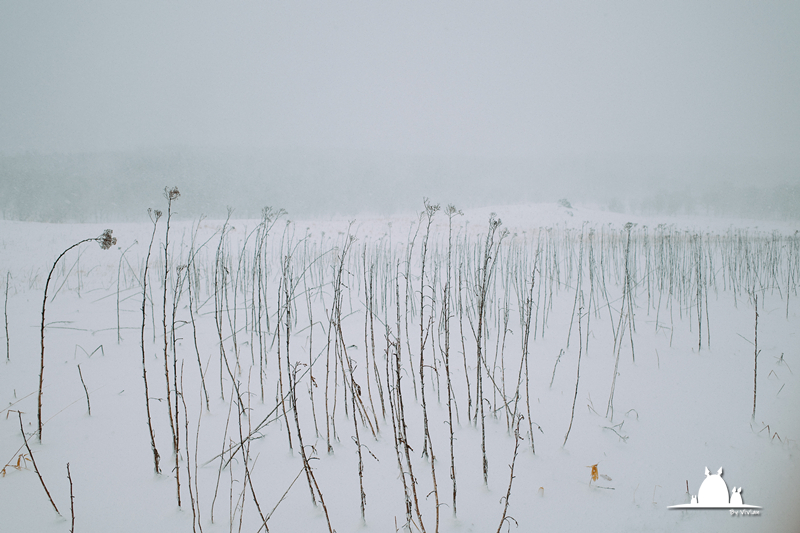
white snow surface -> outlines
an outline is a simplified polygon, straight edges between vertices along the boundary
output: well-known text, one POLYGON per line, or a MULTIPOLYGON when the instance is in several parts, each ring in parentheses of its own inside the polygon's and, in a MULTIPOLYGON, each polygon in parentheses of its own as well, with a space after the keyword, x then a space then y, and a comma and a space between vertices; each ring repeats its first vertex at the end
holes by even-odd
MULTIPOLYGON (((267 240, 265 280, 270 329, 262 315, 264 360, 262 401, 258 332, 253 323, 256 220, 232 220, 223 251, 229 278, 222 316, 223 345, 247 414, 238 416, 231 376, 222 368, 214 305, 215 257, 224 220, 171 221, 166 324, 171 329, 174 280, 186 263, 193 232, 197 229, 196 284, 194 329, 184 282, 176 313, 176 346, 167 350, 170 371, 174 352, 186 409, 179 407, 181 507, 177 505, 172 434, 167 410, 162 317, 166 215, 159 221, 150 261, 144 337, 151 412, 162 471, 154 474, 142 375, 142 273, 153 224, 48 224, 0 221, 0 273, 9 334, 0 346, 0 458, 6 466, 0 482, 0 531, 69 532, 71 467, 76 532, 258 531, 262 524, 253 493, 271 531, 329 531, 323 507, 312 502, 290 403, 286 402, 288 425, 278 400, 280 387, 289 390, 283 329, 279 368, 276 309, 283 253, 293 249, 294 291, 290 361, 314 366, 298 366, 298 416, 306 449, 333 528, 338 532, 418 530, 418 520, 408 524, 388 401, 384 320, 396 334, 395 280, 401 301, 402 390, 417 496, 426 532, 437 530, 430 457, 424 457, 423 414, 419 388, 421 255, 426 220, 415 215, 315 220, 278 219, 267 240), (341 368, 335 378, 334 336, 329 337, 335 261, 349 231, 355 238, 345 262, 341 332, 376 433, 358 416, 367 512, 361 521, 358 459, 350 392, 346 397, 341 368), (47 290, 42 442, 36 436, 44 283, 56 257, 76 241, 99 235, 108 226, 119 242, 106 252, 91 241, 67 253, 60 261, 47 290), (378 301, 374 324, 375 360, 365 336, 364 261, 374 261, 378 301), (330 338, 330 404, 337 398, 332 453, 326 453, 325 392, 327 347, 330 338), (220 451, 241 441, 259 426, 249 443, 249 486, 240 452, 220 470, 220 451), (39 471, 61 515, 54 511, 25 450, 17 410, 39 471), (409 265, 409 310, 405 305, 407 244, 419 227, 409 265), (204 368, 209 410, 202 394, 197 351, 204 368), (381 412, 376 376, 382 380, 386 415, 381 412), (309 327, 306 287, 310 291, 314 325, 309 327), (91 398, 90 416, 78 366, 91 398), (315 395, 316 434, 309 392, 315 395), (367 382, 366 365, 377 367, 367 382)), ((800 351, 796 223, 696 218, 651 218, 543 204, 472 210, 453 218, 454 241, 482 247, 493 211, 510 233, 502 242, 487 313, 486 368, 494 368, 497 391, 483 369, 488 484, 483 482, 480 421, 468 420, 466 377, 475 403, 476 341, 466 313, 463 318, 463 350, 457 309, 451 310, 450 365, 457 413, 453 422, 458 515, 453 517, 446 385, 443 364, 442 300, 446 267, 448 218, 442 211, 433 217, 425 274, 425 328, 433 312, 425 348, 425 389, 439 501, 438 531, 730 531, 800 531, 800 351), (518 299, 512 284, 506 297, 502 289, 505 272, 532 270, 537 243, 552 242, 561 281, 547 284, 551 273, 540 261, 532 294, 537 331, 531 330, 528 353, 531 425, 526 416, 523 374, 519 409, 524 415, 506 522, 501 524, 515 444, 501 390, 511 410, 523 351, 518 299), (687 239, 700 234, 707 257, 699 349, 696 292, 669 300, 670 287, 655 288, 656 253, 649 264, 643 249, 656 250, 656 231, 687 239), (669 510, 667 506, 689 503, 704 479, 705 466, 715 473, 722 466, 728 487, 742 487, 743 503, 763 507, 759 516, 740 516, 724 510, 669 510), (624 268, 625 223, 639 240, 632 306, 635 332, 622 331, 612 416, 607 410, 616 358, 614 337, 621 322, 624 277, 610 275, 624 268), (755 308, 747 293, 731 288, 721 250, 764 267, 754 291, 758 298, 757 410, 753 413, 755 308), (618 239, 605 248, 607 298, 596 288, 590 308, 588 250, 579 258, 582 231, 586 244, 591 229, 597 265, 601 256, 600 234, 618 239), (579 259, 586 310, 573 317, 579 259), (510 319, 503 337, 502 306, 507 299, 510 319), (528 263, 514 262, 513 250, 527 254, 528 263), (564 445, 575 396, 574 419, 564 445), (591 480, 593 464, 601 477, 591 480)), ((695 276, 691 254, 675 258, 676 272, 695 276)), ((474 274, 480 254, 462 271, 474 274)))

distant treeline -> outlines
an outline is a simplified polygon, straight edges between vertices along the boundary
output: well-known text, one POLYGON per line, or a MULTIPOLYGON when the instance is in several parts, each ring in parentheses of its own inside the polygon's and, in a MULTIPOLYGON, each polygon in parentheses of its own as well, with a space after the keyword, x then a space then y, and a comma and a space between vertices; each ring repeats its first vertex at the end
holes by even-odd
MULTIPOLYGON (((466 207, 474 191, 460 186, 459 177, 476 171, 468 165, 449 167, 447 172, 439 172, 434 162, 398 158, 378 161, 374 158, 285 152, 256 155, 205 153, 194 151, 166 151, 58 155, 24 154, 0 157, 0 216, 6 219, 51 222, 79 222, 111 219, 123 221, 145 219, 147 207, 162 205, 164 187, 178 186, 182 194, 176 217, 193 218, 202 215, 224 218, 228 207, 234 208, 234 216, 259 218, 263 206, 284 208, 291 216, 353 215, 365 212, 387 214, 417 209, 423 196, 440 197, 466 207)), ((495 189, 487 199, 502 202, 501 191, 495 189)))
POLYGON ((0 155, 0 215, 5 219, 48 222, 139 221, 145 218, 147 208, 162 205, 165 186, 178 186, 182 195, 178 218, 224 217, 229 206, 237 217, 259 218, 262 207, 285 208, 291 217, 398 213, 417 210, 424 196, 435 202, 453 203, 463 208, 533 202, 554 202, 562 198, 620 212, 675 215, 694 214, 777 219, 800 219, 800 177, 791 171, 799 164, 752 165, 733 171, 683 162, 681 167, 653 160, 626 161, 563 159, 546 162, 451 158, 365 153, 313 153, 301 150, 251 153, 173 149, 113 153, 0 155), (752 174, 764 186, 747 185, 752 174))
POLYGON ((800 220, 800 183, 783 182, 779 184, 765 187, 724 185, 696 194, 672 191, 662 191, 639 198, 632 198, 625 202, 613 199, 609 203, 609 209, 613 211, 646 214, 685 215, 705 215, 778 220, 800 220))

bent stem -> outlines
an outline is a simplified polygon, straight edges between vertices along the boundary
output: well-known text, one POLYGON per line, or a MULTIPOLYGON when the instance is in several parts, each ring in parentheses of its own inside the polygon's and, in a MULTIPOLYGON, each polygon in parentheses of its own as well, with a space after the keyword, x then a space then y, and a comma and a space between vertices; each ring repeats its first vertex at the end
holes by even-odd
POLYGON ((103 250, 107 250, 118 241, 112 235, 112 230, 107 229, 98 237, 84 239, 70 246, 61 253, 53 264, 47 278, 44 293, 42 310, 41 333, 41 356, 37 410, 38 426, 37 432, 39 442, 41 442, 42 428, 42 418, 41 414, 42 402, 43 376, 45 352, 44 336, 45 326, 45 314, 48 288, 54 271, 58 263, 63 256, 72 249, 86 242, 93 241, 98 242, 103 250))

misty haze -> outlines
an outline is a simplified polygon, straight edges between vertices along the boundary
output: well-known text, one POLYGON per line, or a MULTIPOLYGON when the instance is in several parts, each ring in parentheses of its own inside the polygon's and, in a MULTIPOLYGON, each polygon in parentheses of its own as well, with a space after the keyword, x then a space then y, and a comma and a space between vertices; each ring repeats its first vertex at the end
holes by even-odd
POLYGON ((264 205, 286 208, 293 216, 407 212, 417 209, 423 196, 467 206, 552 202, 563 197, 602 209, 635 213, 699 214, 796 219, 800 213, 800 63, 797 59, 800 10, 794 3, 633 4, 622 2, 511 3, 449 2, 438 3, 294 2, 289 5, 248 1, 232 7, 210 2, 142 2, 127 7, 108 2, 28 2, 4 4, 0 19, 0 207, 6 219, 50 221, 141 220, 167 184, 180 186, 186 200, 179 216, 222 215, 229 206, 242 216, 256 217, 264 205))
POLYGON ((800 461, 800 4, 796 2, 464 1, 122 2, 0 2, 0 296, 3 302, 0 383, 0 513, 4 531, 308 532, 631 531, 798 531, 800 461))

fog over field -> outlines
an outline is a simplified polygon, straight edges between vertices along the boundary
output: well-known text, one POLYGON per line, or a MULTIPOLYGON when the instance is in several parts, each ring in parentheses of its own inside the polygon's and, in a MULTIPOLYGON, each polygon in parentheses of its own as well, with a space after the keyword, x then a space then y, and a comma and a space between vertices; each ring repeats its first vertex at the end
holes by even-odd
POLYGON ((796 533, 800 524, 800 297, 800 3, 793 1, 303 1, 33 1, 0 3, 0 359, 0 530, 43 532, 320 532, 703 531, 796 533))
POLYGON ((237 2, 235 6, 213 2, 3 2, 0 15, 0 204, 3 218, 50 221, 137 220, 160 199, 164 185, 179 185, 186 201, 179 216, 222 215, 228 206, 255 218, 264 205, 280 206, 297 215, 383 213, 416 210, 423 196, 467 206, 567 199, 625 212, 724 214, 744 217, 797 218, 800 201, 800 60, 800 8, 794 1, 753 5, 747 2, 391 2, 237 2))

